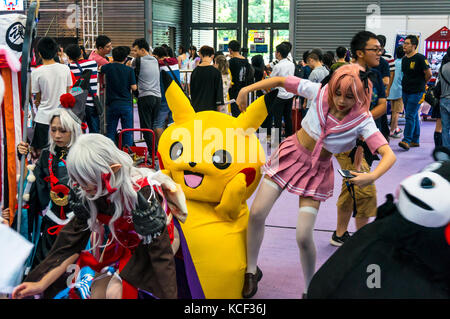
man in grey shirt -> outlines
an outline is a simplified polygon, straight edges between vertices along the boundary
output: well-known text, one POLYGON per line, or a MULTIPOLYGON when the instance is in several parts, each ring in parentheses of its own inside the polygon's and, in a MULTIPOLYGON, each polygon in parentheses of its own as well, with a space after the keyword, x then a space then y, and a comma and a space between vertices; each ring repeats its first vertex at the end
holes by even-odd
MULTIPOLYGON (((323 65, 322 60, 322 56, 321 52, 317 49, 313 49, 308 55, 307 59, 307 63, 309 67, 313 70, 312 71, 309 76, 308 80, 313 81, 311 82, 319 83, 329 74, 329 70, 323 65)), ((313 100, 307 100, 306 108, 308 109, 312 106, 313 100)))
MULTIPOLYGON (((136 74, 139 94, 138 99, 138 111, 141 128, 153 129, 153 123, 157 116, 160 108, 161 99, 160 82, 160 74, 158 60, 149 54, 150 46, 145 39, 141 38, 135 40, 132 47, 132 51, 135 58, 132 64, 136 74)), ((144 137, 150 154, 152 151, 152 135, 145 131, 144 137)))
POLYGON ((442 127, 442 143, 444 147, 450 148, 450 85, 450 47, 447 52, 442 61, 442 65, 440 69, 439 76, 439 81, 441 85, 440 107, 442 127))

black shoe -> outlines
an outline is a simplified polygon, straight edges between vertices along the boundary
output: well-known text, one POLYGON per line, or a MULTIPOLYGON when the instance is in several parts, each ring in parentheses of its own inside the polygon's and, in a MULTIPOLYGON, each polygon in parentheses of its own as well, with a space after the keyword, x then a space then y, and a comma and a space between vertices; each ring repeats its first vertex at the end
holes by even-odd
POLYGON ((334 232, 331 239, 330 240, 330 244, 337 247, 343 246, 341 245, 350 238, 350 235, 347 230, 341 237, 340 235, 340 237, 336 235, 336 231, 334 231, 334 232))
POLYGON ((407 142, 401 141, 398 145, 405 150, 409 150, 410 146, 407 142))
POLYGON ((308 299, 307 296, 307 294, 305 293, 302 294, 302 299, 308 299))
POLYGON ((245 298, 249 298, 253 297, 256 293, 258 288, 257 286, 258 282, 262 279, 263 274, 259 267, 257 267, 257 269, 256 274, 248 273, 245 274, 244 282, 244 286, 242 292, 242 296, 245 298))

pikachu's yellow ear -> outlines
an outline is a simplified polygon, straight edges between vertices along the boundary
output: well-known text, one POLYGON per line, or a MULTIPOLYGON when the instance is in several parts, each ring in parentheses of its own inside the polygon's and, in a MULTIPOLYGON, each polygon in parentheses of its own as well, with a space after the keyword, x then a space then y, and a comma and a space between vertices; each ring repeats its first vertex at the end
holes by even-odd
POLYGON ((278 90, 274 90, 269 93, 265 95, 260 97, 252 103, 249 106, 246 111, 240 114, 237 118, 238 123, 238 127, 245 129, 251 128, 258 129, 263 122, 266 118, 269 112, 268 111, 273 103, 277 95, 278 90))
POLYGON ((195 115, 195 112, 191 105, 189 100, 184 93, 178 84, 171 78, 167 72, 161 70, 163 84, 165 88, 165 96, 167 100, 168 105, 172 112, 173 119, 176 124, 180 124, 188 121, 193 119, 195 115))

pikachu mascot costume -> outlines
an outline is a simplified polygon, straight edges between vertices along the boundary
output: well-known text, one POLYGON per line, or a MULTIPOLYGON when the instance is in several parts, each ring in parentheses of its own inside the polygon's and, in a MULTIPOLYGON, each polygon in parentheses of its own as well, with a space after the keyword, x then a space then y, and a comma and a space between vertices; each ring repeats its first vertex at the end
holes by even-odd
POLYGON ((256 189, 261 178, 260 168, 265 162, 264 151, 254 132, 262 124, 268 113, 267 109, 276 96, 276 91, 259 98, 248 107, 246 111, 236 118, 220 112, 210 111, 195 112, 188 99, 175 81, 163 71, 162 81, 166 88, 165 95, 173 115, 174 123, 165 130, 159 141, 158 154, 161 170, 181 186, 186 197, 189 217, 184 224, 176 224, 181 228, 180 232, 187 280, 189 285, 192 298, 234 299, 242 298, 241 294, 246 266, 246 235, 249 213, 246 201, 256 189))

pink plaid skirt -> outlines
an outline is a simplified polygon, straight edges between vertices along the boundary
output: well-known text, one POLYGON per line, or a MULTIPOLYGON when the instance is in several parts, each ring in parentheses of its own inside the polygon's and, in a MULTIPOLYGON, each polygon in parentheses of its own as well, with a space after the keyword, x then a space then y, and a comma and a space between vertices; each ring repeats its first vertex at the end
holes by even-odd
POLYGON ((331 155, 325 158, 321 157, 314 168, 311 168, 311 156, 312 152, 303 147, 298 140, 295 133, 282 142, 279 146, 276 152, 272 154, 270 158, 263 167, 265 173, 275 181, 281 188, 286 189, 291 193, 305 197, 310 197, 315 200, 320 201, 324 201, 333 195, 334 181, 334 173, 331 155))

